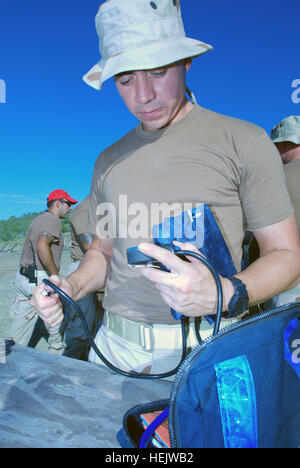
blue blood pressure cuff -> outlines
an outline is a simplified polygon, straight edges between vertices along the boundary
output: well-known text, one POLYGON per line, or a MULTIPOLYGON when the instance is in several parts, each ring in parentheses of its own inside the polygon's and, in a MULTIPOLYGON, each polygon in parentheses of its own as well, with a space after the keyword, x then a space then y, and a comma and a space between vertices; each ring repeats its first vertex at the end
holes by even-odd
MULTIPOLYGON (((201 204, 189 210, 184 211, 177 216, 167 218, 161 223, 153 226, 152 235, 155 244, 174 252, 181 249, 174 245, 172 241, 189 242, 193 243, 207 259, 215 270, 222 276, 227 277, 236 274, 237 272, 230 253, 222 234, 209 206, 205 204, 201 204)), ((138 246, 127 250, 128 263, 132 266, 136 267, 143 266, 153 266, 168 271, 167 268, 155 259, 148 256, 139 251, 138 246)), ((183 317, 172 309, 173 317, 178 320, 183 317)), ((212 324, 214 321, 212 317, 205 317, 212 324)))
MULTIPOLYGON (((233 262, 231 255, 218 225, 213 215, 209 206, 205 204, 201 204, 190 210, 185 211, 174 217, 166 218, 161 224, 153 226, 152 233, 154 243, 162 247, 172 244, 174 240, 182 242, 192 242, 206 258, 220 275, 225 277, 235 275, 237 271, 233 262)), ((173 246, 174 250, 179 249, 175 246, 173 246)))

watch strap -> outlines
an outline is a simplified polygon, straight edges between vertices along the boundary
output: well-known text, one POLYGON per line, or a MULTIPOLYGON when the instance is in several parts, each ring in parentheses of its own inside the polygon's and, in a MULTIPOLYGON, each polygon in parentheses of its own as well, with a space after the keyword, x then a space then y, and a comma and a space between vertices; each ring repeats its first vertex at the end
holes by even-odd
POLYGON ((249 303, 249 298, 246 286, 240 279, 234 276, 231 276, 226 279, 230 280, 234 287, 234 293, 229 303, 226 318, 232 318, 236 317, 244 312, 248 309, 249 303))

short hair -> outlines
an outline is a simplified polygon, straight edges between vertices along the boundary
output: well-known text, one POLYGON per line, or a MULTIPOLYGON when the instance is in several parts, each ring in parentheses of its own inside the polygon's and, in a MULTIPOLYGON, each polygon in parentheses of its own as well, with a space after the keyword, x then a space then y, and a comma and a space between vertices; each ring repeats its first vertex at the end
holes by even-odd
POLYGON ((51 201, 47 201, 47 206, 48 210, 50 208, 52 208, 52 207, 57 200, 49 200, 51 201))

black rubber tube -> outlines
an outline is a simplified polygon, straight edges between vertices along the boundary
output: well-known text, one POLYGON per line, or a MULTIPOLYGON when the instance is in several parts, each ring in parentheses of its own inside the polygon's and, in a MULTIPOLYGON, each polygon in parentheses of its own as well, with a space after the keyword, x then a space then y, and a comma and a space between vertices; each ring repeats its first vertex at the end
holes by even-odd
MULTIPOLYGON (((78 304, 62 290, 48 279, 43 279, 43 283, 50 287, 59 295, 62 300, 74 307, 81 320, 87 337, 93 349, 102 362, 113 371, 123 376, 128 377, 142 379, 153 379, 166 378, 176 374, 187 354, 187 343, 185 326, 188 319, 184 318, 181 319, 182 343, 182 355, 181 360, 177 367, 169 372, 158 374, 146 374, 129 371, 131 372, 124 371, 116 367, 110 362, 105 357, 98 348, 94 340, 89 331, 85 317, 78 304)), ((194 252, 190 251, 181 250, 173 253, 177 255, 194 257, 203 263, 208 267, 212 274, 216 283, 218 296, 217 315, 214 327, 213 336, 218 333, 222 316, 222 311, 223 295, 221 282, 219 276, 210 263, 202 256, 194 252)))

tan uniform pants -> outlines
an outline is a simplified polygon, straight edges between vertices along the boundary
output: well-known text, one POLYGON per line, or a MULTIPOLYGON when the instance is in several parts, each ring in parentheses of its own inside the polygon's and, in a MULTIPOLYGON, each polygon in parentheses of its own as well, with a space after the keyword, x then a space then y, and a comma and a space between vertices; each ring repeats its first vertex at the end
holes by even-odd
POLYGON ((292 289, 288 291, 284 292, 273 298, 271 299, 272 307, 277 307, 294 302, 296 302, 300 301, 300 283, 292 289))
MULTIPOLYGON (((15 300, 10 311, 10 316, 12 320, 12 324, 9 332, 8 337, 17 343, 22 345, 27 346, 29 342, 39 316, 31 304, 32 292, 35 286, 34 284, 30 284, 28 278, 22 275, 18 272, 14 281, 14 284, 16 292, 15 300)), ((45 325, 49 334, 48 343, 49 351, 55 354, 61 354, 63 350, 63 342, 62 337, 59 331, 60 326, 53 328, 46 324, 45 325)), ((43 279, 49 277, 45 271, 37 271, 39 284, 43 279)))
MULTIPOLYGON (((141 373, 157 374, 166 373, 176 368, 180 362, 182 354, 182 336, 180 323, 173 325, 156 324, 152 325, 144 324, 132 321, 105 310, 103 324, 97 334, 95 341, 103 356, 116 367, 125 371, 133 371, 141 373)), ((187 345, 189 351, 198 344, 194 329, 194 324, 191 323, 188 332, 187 345)), ((212 335, 213 327, 206 322, 206 320, 202 320, 200 330, 202 341, 212 335)), ((104 365, 93 349, 90 349, 89 361, 98 365, 104 365)), ((238 319, 232 319, 230 320, 222 320, 221 325, 221 329, 238 321, 238 319)))

